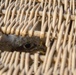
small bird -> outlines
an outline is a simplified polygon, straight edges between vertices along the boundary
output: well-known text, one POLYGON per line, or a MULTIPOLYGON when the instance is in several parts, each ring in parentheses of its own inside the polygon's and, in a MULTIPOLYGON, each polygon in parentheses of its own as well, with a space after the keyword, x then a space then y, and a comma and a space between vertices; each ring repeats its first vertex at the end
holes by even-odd
POLYGON ((34 37, 36 36, 30 37, 28 36, 24 37, 8 34, 10 35, 8 35, 1 33, 0 34, 0 50, 3 51, 14 51, 27 52, 33 53, 38 51, 40 54, 44 54, 46 50, 45 43, 45 41, 40 39, 39 37, 34 37))

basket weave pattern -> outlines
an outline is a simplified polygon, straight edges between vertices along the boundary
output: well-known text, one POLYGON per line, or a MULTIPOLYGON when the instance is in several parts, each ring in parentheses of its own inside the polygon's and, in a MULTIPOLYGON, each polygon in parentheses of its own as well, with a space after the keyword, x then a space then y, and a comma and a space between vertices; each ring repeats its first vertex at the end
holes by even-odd
POLYGON ((6 1, 1 0, 0 3, 0 31, 4 33, 5 34, 11 34, 19 36, 26 37, 27 34, 29 37, 36 36, 42 38, 40 39, 46 38, 45 42, 45 46, 47 47, 46 53, 45 55, 41 55, 38 53, 36 53, 32 55, 29 52, 27 53, 22 52, 22 53, 14 51, 15 52, 9 52, 5 51, 2 53, 1 54, 0 75, 37 75, 71 75, 69 74, 75 75, 76 71, 76 1, 74 0, 4 0, 6 1), (50 42, 53 41, 53 45, 52 43, 50 47, 50 42))

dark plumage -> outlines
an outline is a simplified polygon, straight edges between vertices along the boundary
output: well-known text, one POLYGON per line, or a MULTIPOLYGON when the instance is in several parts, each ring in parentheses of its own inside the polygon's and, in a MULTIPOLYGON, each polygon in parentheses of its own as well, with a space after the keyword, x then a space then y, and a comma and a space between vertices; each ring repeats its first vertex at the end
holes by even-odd
POLYGON ((45 52, 46 48, 44 42, 44 41, 37 37, 31 37, 27 36, 24 38, 20 36, 12 35, 7 35, 0 33, 0 50, 5 51, 3 50, 14 51, 14 50, 22 52, 23 51, 24 53, 24 51, 28 52, 28 51, 32 53, 38 51, 42 50, 41 51, 41 52, 45 52))

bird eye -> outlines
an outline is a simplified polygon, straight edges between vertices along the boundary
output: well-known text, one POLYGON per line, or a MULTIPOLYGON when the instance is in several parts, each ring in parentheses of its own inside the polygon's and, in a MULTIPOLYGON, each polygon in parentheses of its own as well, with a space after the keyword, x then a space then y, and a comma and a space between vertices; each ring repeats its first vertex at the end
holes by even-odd
POLYGON ((32 49, 36 47, 36 44, 32 43, 28 42, 30 43, 25 43, 27 44, 23 45, 24 49, 32 49))

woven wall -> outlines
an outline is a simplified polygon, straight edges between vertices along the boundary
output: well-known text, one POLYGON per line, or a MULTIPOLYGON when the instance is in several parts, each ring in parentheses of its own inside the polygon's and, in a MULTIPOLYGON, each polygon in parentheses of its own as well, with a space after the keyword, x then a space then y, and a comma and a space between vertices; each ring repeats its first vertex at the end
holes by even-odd
POLYGON ((0 30, 3 34, 20 36, 24 38, 27 36, 31 37, 36 36, 34 37, 38 37, 41 39, 45 39, 45 43, 46 49, 45 54, 39 54, 39 52, 34 52, 36 53, 32 54, 28 51, 29 52, 12 51, 14 52, 10 51, 11 52, 5 51, 1 52, 1 56, 0 63, 1 61, 0 68, 0 75, 75 75, 76 73, 76 0, 0 0, 0 30))

